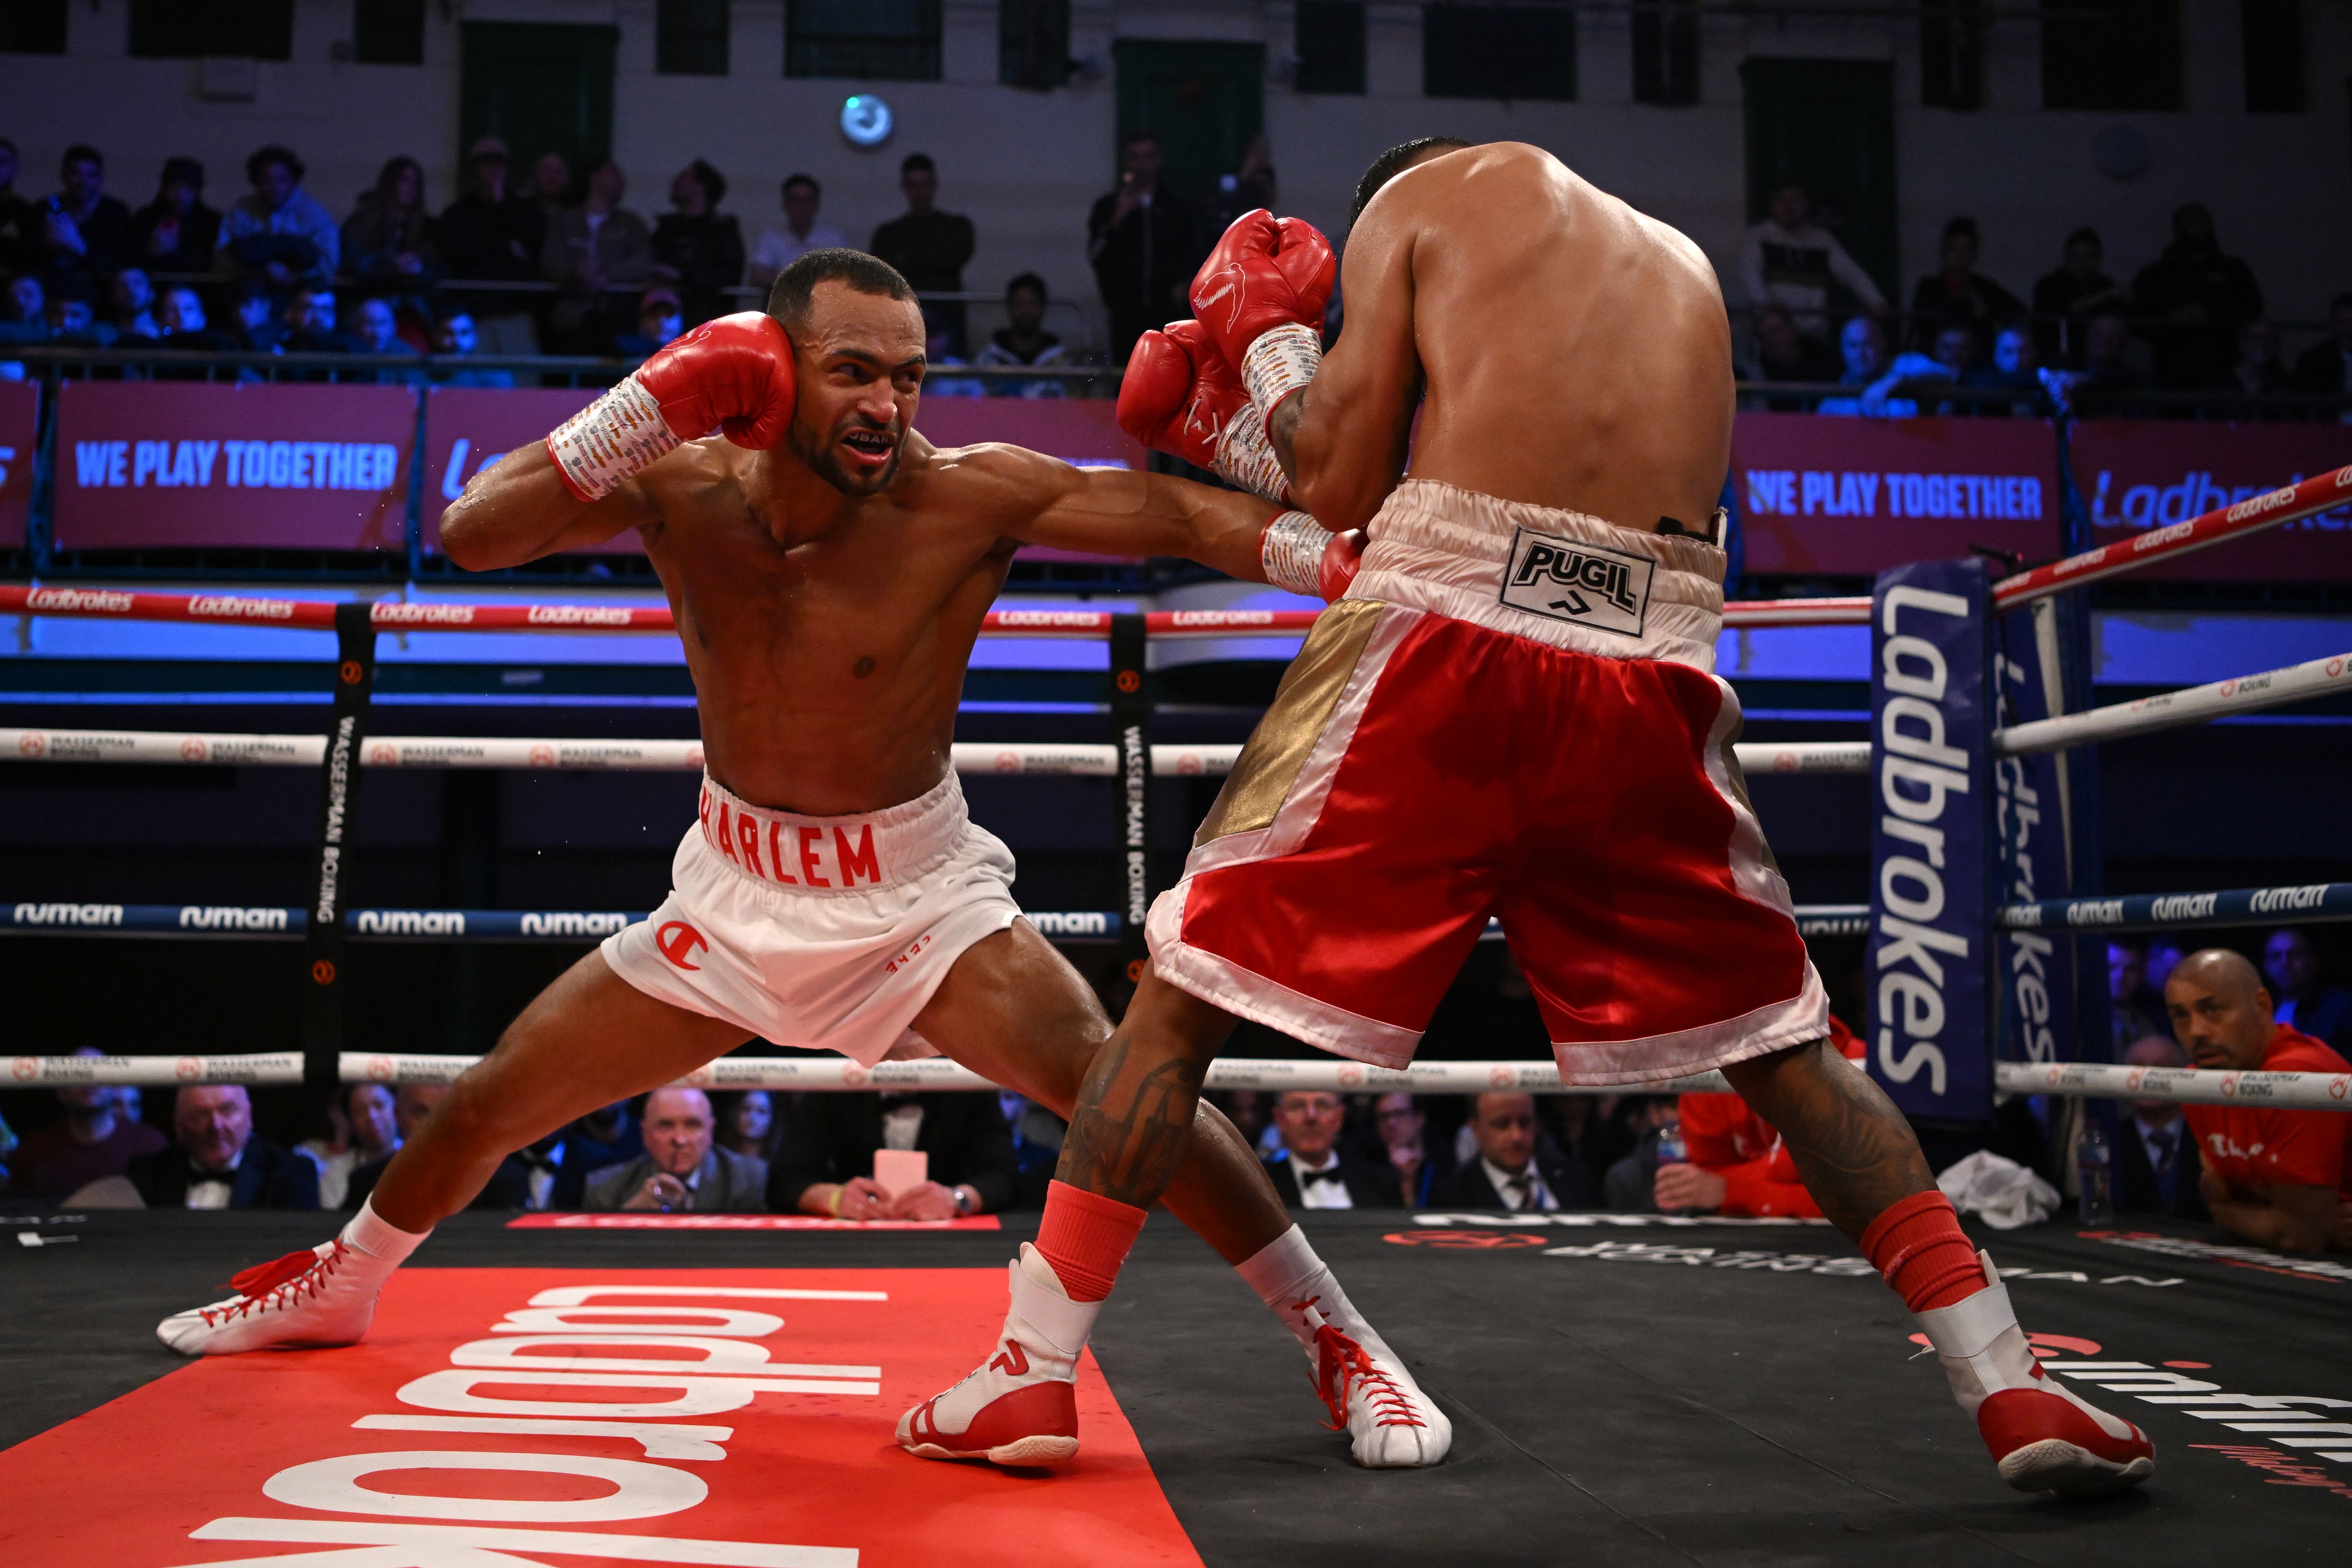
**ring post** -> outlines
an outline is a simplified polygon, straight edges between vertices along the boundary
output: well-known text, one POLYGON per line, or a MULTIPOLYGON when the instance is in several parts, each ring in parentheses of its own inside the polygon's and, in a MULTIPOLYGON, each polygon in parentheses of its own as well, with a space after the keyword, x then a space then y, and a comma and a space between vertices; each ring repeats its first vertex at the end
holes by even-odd
POLYGON ((1867 979, 1869 1004, 1868 1068, 1907 1115, 1951 1125, 1988 1123, 1993 1113, 1991 972, 1987 956, 1994 903, 1990 574, 1981 559, 1913 563, 1880 574, 1873 594, 1872 709, 1874 792, 1867 979))
POLYGON ((335 605, 338 654, 322 777, 320 816, 310 900, 307 910, 305 986, 302 1027, 305 1085, 331 1091, 337 1083, 343 1033, 345 863, 361 772, 360 762, 371 700, 376 652, 372 604, 362 601, 335 605))
POLYGON ((1151 707, 1147 691, 1148 622, 1143 613, 1120 613, 1112 615, 1109 636, 1111 695, 1109 705, 1117 737, 1118 789, 1114 799, 1115 820, 1114 841, 1119 847, 1121 880, 1114 906, 1121 911, 1120 952, 1129 983, 1139 983, 1148 956, 1144 930, 1151 894, 1150 862, 1151 837, 1151 707))

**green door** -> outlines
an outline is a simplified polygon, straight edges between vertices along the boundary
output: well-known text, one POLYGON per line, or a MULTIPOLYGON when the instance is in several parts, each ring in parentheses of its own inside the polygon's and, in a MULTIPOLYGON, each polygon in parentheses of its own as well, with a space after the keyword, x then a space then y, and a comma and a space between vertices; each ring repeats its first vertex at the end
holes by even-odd
POLYGON ((1897 278, 1896 196, 1891 64, 1882 61, 1753 58, 1743 62, 1747 206, 1751 223, 1766 217, 1773 190, 1791 181, 1803 184, 1812 200, 1817 222, 1835 235, 1893 303, 1906 299, 1897 278))
MULTIPOLYGON (((1162 183, 1171 191, 1205 210, 1213 208, 1217 179, 1237 170, 1251 142, 1260 133, 1263 122, 1265 52, 1263 45, 1119 39, 1114 43, 1118 134, 1147 128, 1158 135, 1163 157, 1162 183)), ((1115 179, 1117 146, 1110 149, 1115 179)))
POLYGON ((614 26, 466 22, 464 27, 458 153, 462 172, 465 151, 484 135, 496 136, 508 144, 512 159, 510 180, 517 188, 526 185, 533 163, 550 151, 563 154, 578 177, 609 155, 611 151, 616 30, 614 26))

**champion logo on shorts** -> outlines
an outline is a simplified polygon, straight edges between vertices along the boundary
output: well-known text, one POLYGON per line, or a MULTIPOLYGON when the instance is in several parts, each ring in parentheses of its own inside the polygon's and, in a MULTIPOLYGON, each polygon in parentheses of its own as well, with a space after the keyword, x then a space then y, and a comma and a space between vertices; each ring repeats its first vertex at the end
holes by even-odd
POLYGON ((1524 611, 1632 637, 1643 636, 1654 562, 1576 541, 1517 529, 1500 595, 1501 603, 1524 611))
POLYGON ((695 952, 708 948, 708 942, 694 927, 683 921, 673 921, 662 923, 656 934, 656 944, 666 959, 678 968, 689 971, 698 971, 700 966, 689 961, 695 952))

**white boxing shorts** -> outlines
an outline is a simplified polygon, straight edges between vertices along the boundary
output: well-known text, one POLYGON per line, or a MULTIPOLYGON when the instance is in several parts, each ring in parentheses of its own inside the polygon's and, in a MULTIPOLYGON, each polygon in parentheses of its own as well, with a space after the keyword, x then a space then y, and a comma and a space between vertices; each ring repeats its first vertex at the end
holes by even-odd
POLYGON ((705 776, 697 824, 687 832, 673 861, 673 891, 650 918, 604 940, 600 950, 612 969, 637 990, 691 1012, 728 1021, 775 1044, 835 1051, 862 1064, 938 1054, 908 1027, 967 947, 1009 926, 1022 912, 1009 891, 1015 874, 1013 856, 998 838, 971 822, 957 776, 951 773, 922 797, 877 812, 843 816, 807 816, 751 806, 705 776))

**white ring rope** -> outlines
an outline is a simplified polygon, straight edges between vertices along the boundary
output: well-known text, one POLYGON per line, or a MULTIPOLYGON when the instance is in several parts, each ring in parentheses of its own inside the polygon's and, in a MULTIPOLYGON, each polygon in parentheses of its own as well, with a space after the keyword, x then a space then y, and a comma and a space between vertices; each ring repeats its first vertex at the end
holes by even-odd
POLYGON ((2137 700, 2029 722, 1993 731, 1993 751, 1998 755, 2019 755, 2061 750, 2095 742, 2116 740, 2200 722, 2221 716, 2272 708, 2346 689, 2347 673, 2352 673, 2352 653, 2274 670, 2167 692, 2137 700))

